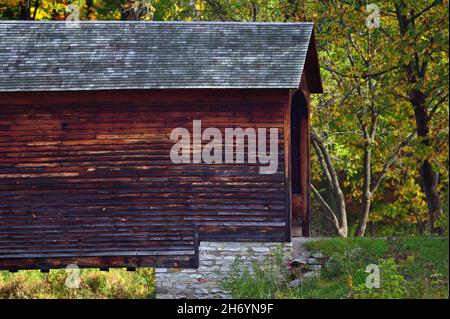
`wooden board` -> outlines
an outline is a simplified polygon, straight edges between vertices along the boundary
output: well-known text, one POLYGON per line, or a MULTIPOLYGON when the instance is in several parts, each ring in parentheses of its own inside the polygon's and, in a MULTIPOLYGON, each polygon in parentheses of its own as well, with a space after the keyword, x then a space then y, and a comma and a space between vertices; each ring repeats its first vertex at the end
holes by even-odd
POLYGON ((132 91, 6 94, 0 94, 0 269, 11 269, 61 267, 69 263, 77 263, 80 267, 196 266, 196 229, 200 240, 233 241, 289 241, 289 221, 290 203, 284 154, 285 109, 290 97, 287 90, 157 90, 153 91, 132 91), (170 159, 170 149, 175 142, 170 140, 170 132, 177 127, 183 127, 192 132, 192 120, 201 120, 203 128, 218 127, 223 133, 225 128, 279 128, 279 166, 276 174, 264 175, 259 174, 259 164, 173 164, 170 159))

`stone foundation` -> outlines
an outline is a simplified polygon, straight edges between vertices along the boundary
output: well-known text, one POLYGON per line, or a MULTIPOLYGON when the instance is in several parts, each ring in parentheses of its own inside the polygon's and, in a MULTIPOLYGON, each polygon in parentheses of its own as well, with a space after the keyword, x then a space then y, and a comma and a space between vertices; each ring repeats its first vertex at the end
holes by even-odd
POLYGON ((291 256, 292 252, 292 246, 290 242, 201 242, 199 248, 199 267, 195 269, 167 268, 156 268, 156 280, 157 284, 156 297, 160 299, 175 299, 186 298, 190 299, 209 298, 231 298, 230 292, 221 289, 221 277, 228 272, 236 257, 241 256, 244 263, 251 271, 251 260, 260 260, 267 256, 272 254, 278 249, 282 248, 286 256, 291 256))

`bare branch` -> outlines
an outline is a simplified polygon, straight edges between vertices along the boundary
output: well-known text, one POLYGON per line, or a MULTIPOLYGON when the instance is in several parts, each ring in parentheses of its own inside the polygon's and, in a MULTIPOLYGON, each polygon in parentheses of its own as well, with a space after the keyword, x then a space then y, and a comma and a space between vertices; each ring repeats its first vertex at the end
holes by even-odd
POLYGON ((441 1, 443 0, 435 0, 435 1, 416 14, 408 18, 408 23, 416 19, 437 5, 443 2, 441 1))
POLYGON ((322 66, 322 68, 334 74, 338 75, 342 77, 346 77, 348 76, 344 74, 336 70, 335 70, 328 66, 322 66))
POLYGON ((362 77, 363 79, 374 78, 390 72, 401 67, 397 66, 394 66, 394 67, 389 68, 385 70, 374 72, 375 73, 363 74, 362 77))
POLYGON ((326 202, 318 191, 314 186, 315 185, 311 184, 311 189, 321 205, 330 213, 333 218, 336 228, 339 229, 339 222, 336 216, 336 215, 332 209, 326 202))
POLYGON ((440 105, 448 99, 448 93, 438 101, 436 103, 432 108, 427 117, 427 120, 430 120, 433 116, 437 110, 440 105))
POLYGON ((334 190, 338 184, 339 185, 337 176, 330 158, 330 157, 326 155, 328 154, 325 147, 320 139, 315 132, 311 130, 311 139, 314 145, 315 143, 322 155, 322 158, 326 166, 328 174, 329 174, 330 181, 330 185, 334 190))
POLYGON ((379 177, 375 183, 374 184, 370 192, 372 194, 374 194, 378 188, 385 177, 387 173, 390 168, 397 160, 402 150, 405 146, 409 144, 413 137, 415 136, 416 130, 415 130, 409 134, 397 147, 395 151, 385 164, 381 173, 379 177))
POLYGON ((325 160, 324 155, 321 149, 318 144, 317 140, 313 137, 311 140, 313 147, 315 150, 319 160, 320 165, 330 187, 334 189, 334 187, 331 175, 325 160))

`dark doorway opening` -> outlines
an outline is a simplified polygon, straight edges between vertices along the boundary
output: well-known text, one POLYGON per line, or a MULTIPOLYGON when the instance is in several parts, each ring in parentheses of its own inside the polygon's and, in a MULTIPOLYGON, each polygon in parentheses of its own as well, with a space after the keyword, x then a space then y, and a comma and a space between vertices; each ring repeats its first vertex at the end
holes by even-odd
POLYGON ((290 120, 291 130, 291 185, 292 225, 292 232, 293 236, 309 236, 309 134, 308 111, 307 101, 304 94, 300 91, 294 93, 291 104, 291 116, 290 120))

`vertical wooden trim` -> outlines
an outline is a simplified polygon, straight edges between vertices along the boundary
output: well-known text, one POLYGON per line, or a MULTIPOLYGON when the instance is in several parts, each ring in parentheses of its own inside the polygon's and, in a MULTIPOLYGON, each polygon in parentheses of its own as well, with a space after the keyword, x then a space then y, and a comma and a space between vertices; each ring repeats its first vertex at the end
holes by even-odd
POLYGON ((292 206, 291 202, 292 198, 291 189, 291 129, 290 125, 291 119, 291 107, 292 99, 294 91, 289 89, 289 95, 288 100, 284 108, 284 133, 285 141, 284 139, 285 173, 286 201, 286 241, 291 241, 292 231, 292 206))
MULTIPOLYGON (((311 78, 304 73, 311 72, 311 70, 305 70, 302 75, 299 90, 303 93, 306 104, 306 118, 302 119, 301 153, 302 153, 301 165, 302 177, 302 235, 304 237, 310 237, 311 212, 310 197, 310 186, 311 182, 310 163, 310 92, 307 80, 311 78)), ((313 43, 314 48, 315 50, 315 43, 313 43)), ((319 91, 321 91, 321 82, 320 87, 319 91)))
POLYGON ((303 197, 302 200, 303 204, 302 213, 302 237, 309 237, 310 235, 311 214, 310 199, 310 184, 311 180, 310 171, 310 107, 310 95, 308 91, 304 89, 301 90, 304 95, 306 103, 306 117, 302 118, 302 126, 301 133, 302 131, 301 142, 301 151, 302 157, 301 161, 302 181, 302 193, 303 197))

